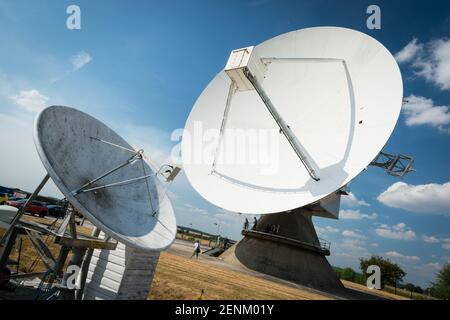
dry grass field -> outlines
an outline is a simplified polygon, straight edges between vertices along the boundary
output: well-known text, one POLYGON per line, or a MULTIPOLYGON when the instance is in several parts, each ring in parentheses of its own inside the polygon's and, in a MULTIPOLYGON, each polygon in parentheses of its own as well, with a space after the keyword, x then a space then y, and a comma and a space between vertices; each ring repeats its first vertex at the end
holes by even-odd
POLYGON ((376 290, 370 289, 365 286, 349 281, 343 280, 341 280, 345 287, 347 288, 356 290, 370 294, 373 294, 386 299, 395 300, 410 300, 408 298, 381 290, 376 290))
POLYGON ((179 256, 166 252, 161 254, 149 298, 152 299, 186 299, 190 300, 198 298, 202 290, 204 290, 204 299, 228 299, 232 300, 237 299, 300 299, 304 300, 319 299, 328 299, 325 296, 306 291, 304 291, 268 280, 259 278, 217 266, 201 259, 197 260, 179 256))
MULTIPOLYGON (((281 281, 275 281, 269 278, 253 275, 230 268, 224 263, 210 257, 200 256, 199 260, 189 259, 191 247, 188 243, 182 251, 175 248, 184 246, 174 245, 168 251, 161 254, 149 297, 149 299, 180 299, 193 300, 198 299, 203 289, 202 299, 266 299, 270 300, 283 299, 313 300, 318 299, 333 299, 332 295, 323 294, 313 290, 305 289, 286 284, 281 281)), ((33 263, 36 259, 36 254, 29 240, 23 236, 23 248, 21 262, 21 272, 37 272, 46 270, 40 261, 33 266, 33 263)), ((354 283, 343 281, 344 285, 349 288, 363 292, 374 294, 387 299, 406 299, 388 292, 370 290, 363 286, 354 283)), ((51 223, 51 220, 25 216, 24 218, 47 224, 51 223)), ((49 238, 49 248, 56 257, 58 250, 58 246, 52 243, 49 238)), ((85 227, 77 227, 79 232, 90 234, 91 230, 85 227)), ((17 258, 17 251, 13 251, 12 258, 17 258)), ((5 230, 0 230, 1 236, 5 230)))

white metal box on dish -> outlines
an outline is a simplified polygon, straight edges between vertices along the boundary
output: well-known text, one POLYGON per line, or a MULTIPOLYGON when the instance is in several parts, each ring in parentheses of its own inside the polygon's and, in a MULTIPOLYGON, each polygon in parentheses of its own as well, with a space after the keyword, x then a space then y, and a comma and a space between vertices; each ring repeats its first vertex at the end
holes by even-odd
POLYGON ((254 77, 261 83, 264 79, 267 68, 258 55, 256 51, 254 46, 233 50, 231 53, 225 68, 225 71, 228 75, 235 83, 238 91, 242 91, 253 90, 254 88, 253 84, 250 82, 244 73, 248 71, 254 77))

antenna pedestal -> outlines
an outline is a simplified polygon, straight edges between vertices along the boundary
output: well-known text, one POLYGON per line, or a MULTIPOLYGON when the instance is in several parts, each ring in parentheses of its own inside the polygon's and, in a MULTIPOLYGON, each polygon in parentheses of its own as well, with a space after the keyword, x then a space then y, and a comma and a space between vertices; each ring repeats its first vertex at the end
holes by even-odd
POLYGON ((153 278, 159 258, 160 252, 156 251, 146 251, 138 250, 119 242, 116 250, 112 251, 108 250, 101 250, 97 249, 93 251, 91 259, 88 267, 86 283, 84 289, 83 300, 146 300, 150 290, 153 278))
POLYGON ((312 212, 305 208, 299 208, 291 212, 263 215, 254 230, 243 230, 244 238, 221 256, 227 262, 243 266, 249 269, 320 290, 331 291, 337 291, 344 288, 342 284, 325 257, 330 254, 328 242, 321 241, 317 236, 312 221, 312 212))

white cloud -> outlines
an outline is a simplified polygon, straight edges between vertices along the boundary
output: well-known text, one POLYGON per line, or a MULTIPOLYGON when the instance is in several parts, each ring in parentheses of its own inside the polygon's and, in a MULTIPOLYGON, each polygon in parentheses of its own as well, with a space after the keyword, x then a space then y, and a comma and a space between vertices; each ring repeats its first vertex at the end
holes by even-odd
MULTIPOLYGON (((0 113, 0 118, 3 122, 0 126, 0 134, 3 140, 13 142, 8 145, 8 152, 2 152, 0 158, 0 184, 8 187, 19 188, 31 192, 36 188, 45 175, 46 171, 36 151, 32 136, 33 115, 20 110, 19 114, 11 115, 0 113)), ((61 199, 62 195, 51 179, 40 193, 42 195, 53 196, 61 199)))
POLYGON ((61 80, 70 75, 70 74, 79 70, 92 61, 93 59, 91 55, 84 51, 81 51, 71 57, 70 61, 72 68, 64 73, 63 75, 54 78, 49 82, 54 83, 55 83, 61 80))
POLYGON ((214 218, 218 220, 221 224, 229 226, 235 225, 242 225, 246 217, 251 223, 253 221, 246 215, 242 216, 241 214, 233 212, 220 208, 219 208, 214 215, 214 218))
POLYGON ((38 112, 45 108, 49 99, 48 97, 42 94, 36 89, 26 91, 25 89, 21 91, 17 94, 9 97, 18 107, 29 112, 38 112))
POLYGON ((72 70, 75 71, 79 70, 87 64, 91 62, 93 59, 89 54, 84 51, 82 51, 71 57, 72 70))
POLYGON ((316 226, 315 227, 316 232, 322 236, 323 236, 330 233, 335 233, 339 232, 339 229, 331 226, 322 227, 316 226))
POLYGON ((370 245, 373 247, 379 247, 379 244, 377 243, 371 243, 370 245))
POLYGON ((184 203, 180 205, 178 201, 175 201, 173 204, 175 213, 177 220, 177 224, 187 227, 191 227, 200 230, 211 233, 217 233, 217 227, 212 224, 217 221, 210 215, 206 209, 200 208, 195 205, 189 204, 184 201, 184 203))
POLYGON ((450 215, 450 182, 442 184, 410 185, 403 182, 396 182, 385 191, 379 195, 377 199, 382 203, 390 207, 398 208, 417 213, 437 213, 446 215, 450 215))
MULTIPOLYGON (((227 210, 222 208, 218 208, 216 212, 215 216, 219 216, 222 217, 227 220, 233 220, 237 218, 242 218, 243 215, 242 214, 227 210)), ((248 216, 246 215, 244 215, 244 216, 248 216)))
POLYGON ((367 237, 360 234, 354 231, 350 230, 344 230, 342 233, 343 236, 346 237, 353 238, 361 240, 363 240, 367 239, 367 237))
POLYGON ((450 238, 439 238, 435 236, 431 236, 423 235, 422 238, 424 242, 432 244, 436 244, 440 243, 442 248, 446 250, 450 250, 450 238))
POLYGON ((202 215, 208 215, 208 211, 202 208, 199 208, 195 206, 189 204, 185 204, 184 206, 188 212, 189 212, 202 215))
POLYGON ((450 90, 450 39, 440 39, 429 42, 426 46, 427 49, 425 54, 418 57, 414 62, 414 66, 417 70, 417 74, 424 77, 428 81, 433 83, 443 90, 450 90))
POLYGON ((433 236, 431 236, 423 235, 422 238, 424 242, 432 244, 439 243, 440 243, 440 241, 437 237, 433 236))
POLYGON ((395 56, 399 63, 411 63, 416 75, 423 77, 425 80, 434 84, 443 90, 450 90, 450 39, 437 39, 424 44, 417 41, 417 39, 413 39, 410 43, 399 52, 395 56))
POLYGON ((340 229, 329 226, 326 226, 325 228, 327 232, 334 233, 336 233, 340 231, 338 230, 340 229))
POLYGON ((431 99, 420 96, 411 95, 405 98, 406 101, 402 107, 402 111, 405 116, 405 121, 406 125, 410 126, 427 125, 438 129, 443 132, 450 133, 450 114, 448 106, 435 106, 433 100, 431 99))
POLYGON ((424 266, 426 268, 430 268, 435 270, 438 271, 442 269, 442 265, 437 262, 432 263, 432 262, 429 263, 424 266))
MULTIPOLYGON (((120 134, 126 138, 135 149, 143 149, 147 163, 155 170, 159 169, 162 164, 175 164, 171 161, 170 152, 173 144, 170 140, 170 133, 166 132, 155 127, 145 126, 140 126, 130 123, 124 122, 113 127, 120 134)), ((178 178, 174 181, 178 180, 178 178)))
POLYGON ((354 263, 361 257, 366 257, 370 255, 370 253, 365 246, 363 241, 361 239, 353 238, 346 238, 340 243, 336 243, 336 250, 334 255, 343 257, 348 258, 348 263, 354 263))
POLYGON ((398 240, 411 240, 415 239, 416 235, 416 233, 409 228, 406 227, 405 223, 399 223, 399 224, 391 226, 389 226, 385 224, 380 225, 375 231, 377 235, 381 237, 398 240))
POLYGON ((351 207, 366 206, 370 206, 370 204, 363 200, 359 200, 351 191, 348 195, 344 196, 341 197, 341 204, 344 206, 351 207))
POLYGON ((442 244, 442 248, 448 250, 450 250, 450 238, 445 238, 447 239, 441 239, 442 244))
POLYGON ((390 252, 386 252, 385 255, 396 260, 398 260, 408 262, 416 262, 420 260, 421 259, 417 256, 410 256, 404 255, 396 251, 388 251, 390 252))
POLYGON ((407 274, 405 278, 404 282, 411 282, 420 285, 425 288, 430 286, 430 282, 435 280, 436 275, 436 271, 440 270, 442 266, 436 262, 429 262, 429 263, 417 265, 410 264, 403 267, 407 274))
POLYGON ((369 214, 361 213, 360 210, 344 209, 345 210, 340 210, 339 214, 339 218, 344 219, 352 220, 371 219, 375 219, 377 218, 377 214, 375 213, 369 214))
POLYGON ((418 42, 416 38, 414 38, 411 42, 406 45, 403 49, 396 54, 395 55, 395 59, 396 59, 398 63, 403 63, 408 62, 414 59, 417 55, 423 48, 423 44, 419 43, 418 42))

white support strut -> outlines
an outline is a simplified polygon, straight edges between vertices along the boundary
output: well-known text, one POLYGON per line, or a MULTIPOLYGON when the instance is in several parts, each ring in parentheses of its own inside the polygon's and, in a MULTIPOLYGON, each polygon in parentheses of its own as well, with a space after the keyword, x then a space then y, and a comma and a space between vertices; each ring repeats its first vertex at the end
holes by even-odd
MULTIPOLYGON (((271 115, 295 152, 311 178, 316 181, 320 180, 310 162, 306 156, 304 150, 294 133, 275 107, 266 93, 261 84, 264 80, 267 69, 267 65, 273 62, 329 62, 334 63, 343 61, 342 59, 326 58, 319 59, 313 58, 260 58, 256 52, 255 47, 249 47, 233 50, 225 67, 225 71, 231 79, 231 83, 228 96, 221 127, 221 135, 226 121, 234 86, 238 91, 256 90, 261 99, 271 115)), ((216 159, 214 159, 212 170, 214 173, 216 159)), ((215 156, 217 157, 218 149, 215 156)), ((219 143, 218 150, 220 145, 220 139, 219 143)))
POLYGON ((281 131, 285 136, 289 143, 292 147, 307 171, 313 180, 318 181, 321 179, 316 175, 315 171, 305 155, 304 155, 298 140, 295 135, 285 121, 278 112, 268 96, 263 89, 256 78, 247 70, 245 74, 247 78, 252 84, 265 105, 274 119, 278 125, 281 131))

